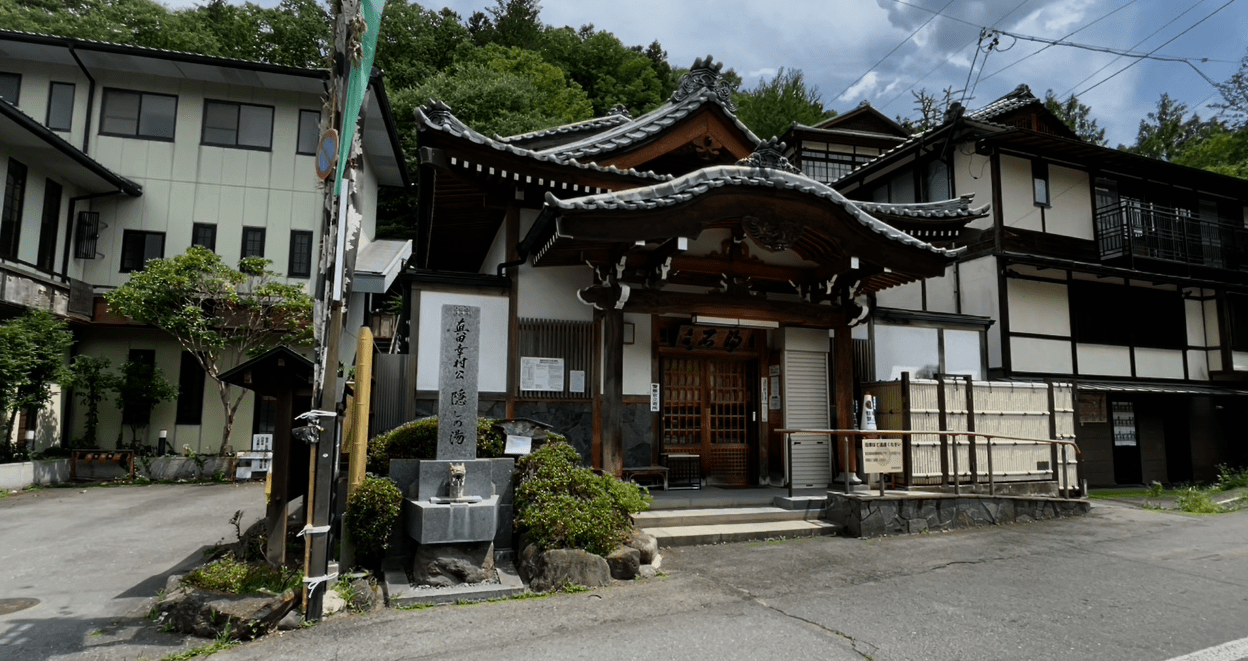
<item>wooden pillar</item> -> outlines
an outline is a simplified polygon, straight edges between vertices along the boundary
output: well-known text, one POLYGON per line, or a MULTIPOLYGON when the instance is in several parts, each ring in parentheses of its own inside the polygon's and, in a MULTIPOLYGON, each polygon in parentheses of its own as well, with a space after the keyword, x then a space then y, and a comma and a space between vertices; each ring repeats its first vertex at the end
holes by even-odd
POLYGON ((601 444, 602 450, 602 471, 617 476, 622 476, 623 458, 623 426, 622 422, 623 404, 622 386, 623 370, 623 312, 616 309, 608 309, 603 312, 602 319, 603 334, 602 423, 601 444))
POLYGON ((348 496, 362 484, 365 474, 367 459, 367 444, 369 432, 369 418, 371 407, 372 368, 373 356, 373 337, 370 327, 364 326, 359 329, 356 358, 356 376, 354 392, 352 427, 349 439, 350 457, 348 477, 348 496))
MULTIPOLYGON (((837 414, 837 429, 850 429, 854 428, 853 365, 853 343, 851 330, 847 325, 834 329, 833 346, 834 389, 837 414)), ((849 436, 847 444, 844 438, 836 440, 842 471, 854 476, 857 472, 856 438, 849 436)), ((858 483, 856 479, 851 478, 851 482, 858 483)))
POLYGON ((270 465, 270 493, 266 511, 266 528, 268 536, 265 552, 266 560, 275 565, 282 565, 285 561, 287 526, 286 512, 291 478, 292 444, 291 434, 294 416, 293 395, 295 386, 294 379, 288 375, 284 378, 285 383, 278 394, 275 409, 276 416, 270 465))

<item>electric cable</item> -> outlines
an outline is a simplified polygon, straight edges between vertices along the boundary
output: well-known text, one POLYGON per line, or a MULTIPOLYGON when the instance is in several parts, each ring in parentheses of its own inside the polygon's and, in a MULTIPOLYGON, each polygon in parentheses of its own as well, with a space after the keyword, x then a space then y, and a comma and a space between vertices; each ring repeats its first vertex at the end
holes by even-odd
MULTIPOLYGON (((909 41, 921 30, 933 21, 941 13, 937 12, 912 32, 888 53, 843 90, 832 98, 834 100, 838 99, 851 89, 855 85, 862 80, 887 59, 909 41)), ((941 12, 954 2, 954 0, 950 0, 941 8, 941 12)))
POLYGON ((1013 62, 995 71, 984 78, 984 80, 990 79, 998 74, 1003 72, 1057 45, 1072 36, 1095 25, 1101 21, 1135 4, 1139 0, 1130 0, 1130 1, 1056 40, 1048 43, 1040 49, 1013 62))

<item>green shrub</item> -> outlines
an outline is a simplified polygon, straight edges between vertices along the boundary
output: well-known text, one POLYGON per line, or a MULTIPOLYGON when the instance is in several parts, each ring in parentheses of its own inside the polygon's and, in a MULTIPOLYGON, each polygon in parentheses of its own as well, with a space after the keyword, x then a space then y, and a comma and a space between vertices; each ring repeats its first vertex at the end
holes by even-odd
POLYGON ((363 482, 347 499, 344 521, 359 563, 365 566, 373 566, 379 563, 383 557, 394 525, 399 515, 403 498, 397 486, 387 478, 366 475, 363 482))
POLYGON ((1211 499, 1209 492, 1194 487, 1190 487, 1180 492, 1177 499, 1177 508, 1184 512, 1202 514, 1220 513, 1223 509, 1211 499))
POLYGON ((251 564, 240 561, 232 555, 227 555, 189 573, 180 582, 200 588, 243 595, 263 592, 280 593, 295 588, 300 582, 300 573, 296 570, 285 567, 275 567, 260 563, 251 564))
MULTIPOLYGON (((436 455, 438 428, 438 420, 435 416, 406 423, 369 440, 367 470, 371 473, 382 476, 388 476, 390 459, 404 458, 419 459, 434 459, 436 455)), ((501 457, 505 448, 505 438, 492 429, 497 420, 479 417, 477 425, 477 458, 494 458, 501 457)))
POLYGON ((633 529, 632 515, 648 509, 650 498, 637 485, 620 481, 609 475, 599 476, 590 469, 579 466, 581 456, 566 442, 552 441, 517 462, 518 484, 515 497, 515 524, 518 529, 527 529, 531 541, 541 549, 564 548, 582 549, 600 555, 610 554, 633 529))
POLYGON ((1219 475, 1216 485, 1220 490, 1229 490, 1237 488, 1248 488, 1248 468, 1232 468, 1225 464, 1219 464, 1217 467, 1219 475))

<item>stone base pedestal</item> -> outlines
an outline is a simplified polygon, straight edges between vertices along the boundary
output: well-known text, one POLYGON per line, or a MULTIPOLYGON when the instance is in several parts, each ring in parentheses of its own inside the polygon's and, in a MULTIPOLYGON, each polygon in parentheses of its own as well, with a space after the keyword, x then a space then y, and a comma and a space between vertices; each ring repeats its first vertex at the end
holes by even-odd
POLYGON ((492 542, 479 542, 458 544, 422 544, 418 546, 413 563, 413 578, 416 585, 447 587, 467 583, 480 583, 495 579, 494 547, 492 542))
POLYGON ((408 534, 421 545, 475 542, 493 542, 498 531, 499 509, 499 496, 491 496, 479 502, 469 503, 437 503, 407 499, 405 513, 408 534))

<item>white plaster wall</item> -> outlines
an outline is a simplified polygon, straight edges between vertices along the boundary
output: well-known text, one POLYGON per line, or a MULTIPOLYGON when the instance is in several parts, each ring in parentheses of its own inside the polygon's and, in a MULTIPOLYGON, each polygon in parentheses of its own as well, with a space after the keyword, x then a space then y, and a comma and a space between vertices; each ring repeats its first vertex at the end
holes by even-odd
POLYGON ((925 283, 926 289, 926 309, 931 312, 958 313, 956 264, 947 267, 944 276, 926 279, 925 283))
POLYGON ((929 378, 940 370, 938 335, 938 329, 919 327, 882 324, 878 323, 874 325, 875 371, 877 380, 890 381, 900 379, 902 372, 910 372, 915 378, 929 378))
POLYGON ((1116 346, 1087 344, 1079 343, 1077 349, 1080 375, 1122 376, 1131 377, 1131 364, 1130 348, 1116 346))
MULTIPOLYGON (((1209 347, 1220 346, 1221 342, 1218 321, 1218 317, 1217 304, 1216 300, 1203 301, 1204 315, 1204 327, 1205 339, 1204 346, 1209 347)), ((1216 370, 1221 368, 1210 368, 1216 370)))
POLYGON ((1206 352, 1207 360, 1210 371, 1219 371, 1223 369, 1223 363, 1220 350, 1210 350, 1206 352))
POLYGON ((1060 284, 1014 279, 1007 279, 1010 329, 1017 332, 1069 337, 1070 331, 1069 304, 1066 285, 1060 284))
POLYGON ((829 331, 822 329, 814 329, 790 327, 778 329, 779 343, 778 348, 785 350, 796 351, 821 352, 828 353, 831 347, 829 337, 829 331))
MULTIPOLYGON (((1045 211, 1045 228, 1047 232, 1077 238, 1090 240, 1094 239, 1091 189, 1087 172, 1050 164, 1049 171, 1051 194, 1051 208, 1045 211)), ((1030 183, 1030 171, 1027 179, 1030 183)))
POLYGON ((0 71, 17 73, 22 76, 20 84, 18 107, 26 114, 42 124, 47 124, 47 107, 50 94, 50 83, 55 82, 74 84, 74 105, 71 121, 71 132, 57 131, 58 135, 77 147, 82 147, 83 129, 85 125, 86 100, 89 82, 77 67, 57 65, 44 62, 37 63, 0 57, 0 71))
POLYGON ((960 264, 962 286, 960 294, 962 301, 962 310, 964 314, 988 317, 998 321, 987 330, 988 356, 988 368, 997 368, 1002 366, 1001 318, 998 291, 998 280, 996 270, 997 258, 989 256, 966 262, 960 264))
POLYGON ((1203 310, 1201 301, 1193 300, 1184 300, 1187 344, 1191 346, 1207 346, 1205 343, 1205 334, 1203 310))
MULTIPOLYGON (((953 183, 955 195, 974 194, 974 207, 992 203, 992 174, 990 157, 973 153, 973 143, 965 143, 958 146, 953 156, 953 183)), ((994 221, 991 213, 988 217, 977 219, 967 225, 971 228, 983 229, 992 228, 994 221)))
POLYGON ((1068 374, 1073 373, 1073 365, 1069 342, 1062 340, 1047 340, 1034 338, 1012 337, 1011 342, 1011 363, 1013 371, 1022 372, 1051 373, 1068 374))
POLYGON ((508 248, 506 240, 507 234, 507 225, 505 221, 500 226, 494 237, 488 252, 481 266, 480 273, 490 275, 495 275, 499 264, 505 262, 508 248))
POLYGON ((1035 231, 1042 231, 1041 207, 1035 206, 1031 165, 1029 160, 1007 155, 1001 155, 1002 201, 1004 226, 1035 231))
MULTIPOLYGON (((41 162, 30 158, 3 143, 3 137, 0 137, 0 186, 7 178, 10 156, 27 166, 26 188, 19 229, 18 259, 31 264, 37 263, 38 249, 41 238, 43 209, 47 179, 51 179, 62 186, 62 195, 56 223, 57 240, 54 255, 54 271, 60 274, 63 261, 63 252, 67 239, 65 218, 68 213, 69 201, 72 197, 82 194, 82 190, 59 175, 43 168, 41 162)), ((67 276, 76 278, 80 277, 80 270, 71 255, 67 276)), ((10 263, 14 269, 36 272, 33 268, 10 263)))
POLYGON ((508 319, 509 299, 505 296, 493 296, 459 293, 420 291, 420 326, 418 334, 416 390, 438 390, 442 305, 466 305, 481 307, 478 374, 478 390, 484 392, 506 392, 508 356, 508 319))
POLYGON ((591 321, 593 317, 593 308, 577 299, 577 291, 593 284, 592 270, 586 266, 550 267, 535 268, 527 265, 521 268, 517 281, 518 293, 518 317, 578 321, 591 321))
POLYGON ((1232 353, 1233 370, 1240 371, 1248 370, 1248 352, 1243 352, 1237 351, 1232 353))
POLYGON ((1136 376, 1142 378, 1153 378, 1180 379, 1184 378, 1184 352, 1180 350, 1170 350, 1138 347, 1134 349, 1136 376))
POLYGON ((1197 350, 1190 350, 1186 352, 1186 357, 1189 379, 1206 381, 1210 379, 1209 368, 1206 352, 1197 350))
POLYGON ((623 395, 649 395, 651 379, 652 341, 652 327, 650 315, 625 313, 623 322, 634 324, 634 344, 623 346, 623 395))
POLYGON ((879 307, 912 310, 923 310, 922 299, 922 284, 918 282, 913 282, 902 286, 894 287, 876 293, 876 302, 879 307))
POLYGON ((977 331, 963 331, 944 329, 945 364, 944 372, 948 374, 963 375, 970 375, 976 379, 983 378, 982 359, 982 334, 977 331))

